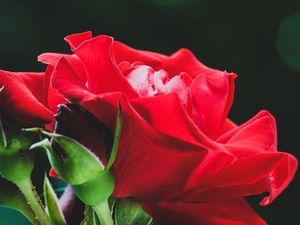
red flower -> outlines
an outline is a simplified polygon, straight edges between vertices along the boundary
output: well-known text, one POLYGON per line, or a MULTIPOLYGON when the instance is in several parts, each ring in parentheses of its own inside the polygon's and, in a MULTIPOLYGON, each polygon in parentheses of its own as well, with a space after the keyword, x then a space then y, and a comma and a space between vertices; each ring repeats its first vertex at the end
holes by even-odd
MULTIPOLYGON (((42 54, 38 59, 48 65, 48 75, 41 79, 47 82, 42 94, 40 85, 26 84, 25 89, 15 85, 3 92, 8 97, 2 105, 20 119, 47 122, 52 121, 41 113, 43 109, 48 112, 55 111, 58 102, 70 101, 80 103, 109 128, 114 129, 118 103, 122 106, 124 118, 121 141, 117 157, 113 167, 116 183, 114 197, 133 196, 143 201, 144 208, 154 217, 155 224, 162 225, 192 224, 235 225, 247 224, 255 225, 266 224, 251 209, 245 201, 243 197, 268 192, 268 196, 261 201, 262 205, 270 204, 287 186, 293 177, 297 166, 297 160, 286 152, 277 152, 277 141, 275 120, 269 112, 263 111, 242 125, 237 126, 227 118, 233 99, 235 74, 209 68, 200 63, 188 49, 182 49, 170 56, 157 53, 133 49, 107 36, 100 36, 93 38, 90 32, 66 36, 66 41, 70 44, 73 55, 50 53, 42 54), (22 105, 21 96, 25 97, 36 104, 31 108, 28 104, 22 105), (23 116, 19 113, 22 108, 26 112, 23 116)), ((100 156, 104 155, 100 146, 91 143, 92 150, 100 156)), ((5 82, 7 74, 0 76, 0 85, 5 82)))
MULTIPOLYGON (((133 49, 107 36, 100 36, 93 38, 90 32, 68 36, 65 40, 69 43, 74 54, 65 57, 52 53, 43 54, 38 58, 42 61, 55 66, 52 76, 52 85, 62 95, 74 102, 79 102, 109 127, 113 129, 118 102, 121 103, 124 114, 124 123, 119 151, 113 169, 116 180, 115 197, 135 196, 144 202, 144 206, 154 217, 157 224, 192 224, 266 224, 251 209, 243 198, 247 196, 270 192, 261 202, 262 205, 270 204, 286 187, 293 177, 297 166, 297 160, 292 156, 283 152, 277 152, 275 119, 266 111, 261 112, 244 124, 237 126, 227 118, 233 99, 235 74, 224 72, 209 68, 200 63, 188 49, 182 49, 170 56, 157 53, 133 49)), ((94 148, 95 153, 102 150, 94 148)))

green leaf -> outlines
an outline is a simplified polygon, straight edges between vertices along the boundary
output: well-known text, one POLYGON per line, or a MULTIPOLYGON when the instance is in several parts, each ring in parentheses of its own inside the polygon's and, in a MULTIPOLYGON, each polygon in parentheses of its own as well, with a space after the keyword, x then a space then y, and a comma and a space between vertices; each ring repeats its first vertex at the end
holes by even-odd
POLYGON ((110 169, 114 162, 117 154, 117 152, 119 145, 121 134, 123 119, 122 114, 122 110, 120 104, 118 106, 118 112, 116 121, 116 125, 115 129, 113 145, 112 148, 108 163, 107 164, 105 169, 106 171, 110 169))
POLYGON ((17 186, 10 182, 2 178, 0 178, 0 205, 10 208, 14 209, 20 212, 26 217, 34 224, 38 224, 38 222, 31 208, 27 202, 25 198, 21 192, 17 187, 17 186))
POLYGON ((114 209, 114 215, 115 225, 148 225, 152 224, 152 219, 150 215, 144 211, 140 204, 136 199, 130 198, 121 198, 116 201, 114 209))
POLYGON ((44 195, 46 207, 47 212, 53 225, 66 225, 66 222, 62 212, 59 207, 57 197, 46 175, 45 174, 44 183, 44 195))
POLYGON ((81 225, 100 225, 100 224, 96 215, 94 211, 91 206, 86 206, 84 214, 85 214, 85 216, 83 220, 80 224, 81 225))

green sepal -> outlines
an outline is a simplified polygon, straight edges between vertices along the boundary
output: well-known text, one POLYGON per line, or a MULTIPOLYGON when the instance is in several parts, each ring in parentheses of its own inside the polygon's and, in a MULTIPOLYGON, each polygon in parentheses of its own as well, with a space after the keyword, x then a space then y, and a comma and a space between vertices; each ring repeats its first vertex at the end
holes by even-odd
POLYGON ((114 180, 112 172, 109 170, 105 170, 99 165, 98 160, 94 154, 72 139, 63 136, 61 136, 74 144, 75 142, 75 147, 79 145, 83 148, 74 148, 77 152, 74 153, 73 149, 71 149, 74 145, 68 146, 66 149, 64 157, 59 157, 54 151, 51 145, 49 140, 47 138, 39 142, 32 145, 29 149, 33 149, 38 147, 42 147, 46 149, 51 166, 55 169, 59 176, 64 179, 67 183, 71 184, 75 193, 85 204, 93 206, 108 199, 112 193, 114 188, 114 180), (97 174, 93 173, 88 174, 88 172, 95 172, 93 171, 88 171, 88 168, 93 168, 97 169, 97 166, 92 167, 91 163, 98 163, 98 169, 97 174), (77 170, 74 173, 74 167, 77 170), (75 184, 76 180, 79 184, 75 184))
POLYGON ((1 123, 1 127, 2 145, 0 149, 0 175, 6 179, 16 184, 24 180, 30 178, 34 165, 32 154, 27 148, 29 147, 29 138, 25 136, 25 135, 21 133, 21 128, 19 129, 13 127, 17 124, 12 124, 13 129, 12 129, 8 138, 5 132, 3 127, 3 123, 1 123))
POLYGON ((1 117, 3 113, 0 110, 0 171, 0 175, 6 179, 16 184, 21 182, 25 179, 30 178, 34 165, 33 157, 30 151, 27 150, 30 145, 30 143, 34 138, 36 138, 22 132, 21 125, 8 116, 4 114, 5 121, 1 117))
POLYGON ((7 146, 7 140, 6 133, 3 126, 1 116, 0 118, 0 149, 5 149, 7 146))
POLYGON ((39 128, 32 128, 30 129, 25 129, 28 131, 38 131, 52 138, 59 146, 59 151, 55 151, 52 147, 48 139, 45 139, 40 142, 36 143, 29 148, 32 149, 38 147, 42 147, 46 149, 51 166, 54 168, 58 175, 62 178, 68 183, 72 185, 77 185, 82 184, 94 178, 103 171, 104 171, 104 167, 100 160, 90 151, 82 145, 75 140, 71 138, 58 134, 54 134, 46 131, 39 128))
POLYGON ((28 179, 32 176, 31 175, 34 165, 34 163, 32 155, 30 151, 16 148, 14 149, 6 149, 0 152, 0 175, 6 179, 16 184, 23 181, 24 179, 28 179))
POLYGON ((114 137, 112 148, 108 162, 105 169, 107 171, 111 168, 116 158, 117 152, 119 145, 121 134, 122 129, 123 121, 122 109, 120 104, 118 104, 118 113, 117 115, 115 128, 114 137))
POLYGON ((111 171, 107 171, 109 172, 102 173, 100 174, 95 178, 83 184, 78 185, 74 185, 72 186, 75 194, 79 197, 78 198, 86 204, 92 206, 94 206, 102 202, 107 200, 111 195, 114 189, 114 179, 113 175, 111 171))
POLYGON ((114 211, 114 207, 117 200, 117 198, 113 197, 112 195, 108 200, 109 207, 112 213, 114 211))
POLYGON ((87 182, 83 184, 77 185, 73 185, 73 189, 75 193, 85 204, 89 205, 94 206, 107 200, 111 195, 114 189, 114 180, 113 175, 110 169, 114 162, 116 157, 117 151, 119 145, 122 127, 122 111, 120 105, 118 107, 118 111, 114 136, 114 139, 110 156, 107 164, 104 171, 99 174, 96 178, 87 182), (96 187, 102 187, 100 188, 94 188, 96 187))
POLYGON ((117 199, 117 200, 114 207, 114 217, 115 225, 149 225, 153 224, 153 221, 150 215, 144 211, 140 204, 136 199, 130 198, 119 198, 121 199, 117 199))
POLYGON ((23 214, 26 218, 34 224, 38 224, 38 222, 30 206, 21 192, 16 185, 2 178, 0 178, 0 205, 4 206, 5 207, 14 209, 18 211, 23 214))
POLYGON ((99 221, 94 211, 91 206, 86 206, 84 214, 84 218, 82 222, 81 221, 80 225, 100 225, 99 221))
POLYGON ((58 201, 57 197, 53 189, 51 184, 48 179, 46 175, 45 174, 44 183, 44 196, 47 214, 48 214, 53 225, 66 225, 66 222, 63 214, 60 208, 59 209, 58 201))

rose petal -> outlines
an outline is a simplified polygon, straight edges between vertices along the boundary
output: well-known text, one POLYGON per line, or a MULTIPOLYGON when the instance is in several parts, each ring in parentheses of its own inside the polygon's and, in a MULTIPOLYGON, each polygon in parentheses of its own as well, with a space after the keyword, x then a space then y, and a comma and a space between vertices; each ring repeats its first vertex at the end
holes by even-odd
POLYGON ((248 155, 260 152, 269 151, 273 152, 277 150, 277 135, 275 119, 273 117, 268 111, 262 111, 245 123, 231 130, 223 135, 217 139, 217 143, 224 143, 228 151, 229 151, 238 157, 244 157, 248 155))
POLYGON ((50 123, 54 118, 52 112, 45 106, 47 103, 42 88, 44 84, 44 73, 19 73, 11 72, 0 70, 0 87, 3 87, 3 89, 0 93, 0 103, 3 108, 11 115, 20 121, 29 124, 50 123))
POLYGON ((285 156, 283 153, 270 153, 266 152, 264 153, 260 153, 253 155, 236 160, 233 164, 226 168, 225 168, 216 176, 210 181, 211 185, 215 187, 222 187, 238 185, 245 184, 251 184, 256 182, 260 179, 269 175, 278 165, 285 156))
POLYGON ((144 208, 151 214, 154 219, 154 223, 157 225, 180 225, 184 224, 193 225, 201 225, 199 224, 208 225, 267 225, 251 208, 244 199, 235 199, 237 200, 223 201, 219 201, 204 203, 183 203, 185 202, 169 203, 165 202, 157 205, 144 204, 144 208))
POLYGON ((138 98, 131 101, 132 105, 139 114, 153 127, 164 133, 182 140, 193 143, 197 143, 198 137, 198 129, 188 117, 188 116, 180 102, 177 94, 172 93, 170 94, 145 98, 138 98))
POLYGON ((266 197, 259 203, 264 206, 271 204, 278 195, 283 192, 286 187, 287 187, 294 177, 298 167, 298 163, 297 159, 293 156, 287 153, 282 153, 282 158, 280 162, 277 166, 270 174, 268 178, 269 189, 268 187, 269 196, 266 197))
MULTIPOLYGON (((76 72, 74 72, 78 78, 83 82, 81 83, 85 83, 87 78, 83 67, 81 63, 79 58, 75 55, 62 54, 58 53, 44 53, 38 56, 38 61, 39 61, 48 65, 45 74, 45 83, 44 87, 45 93, 48 99, 48 106, 54 113, 57 111, 57 107, 58 105, 66 103, 67 101, 62 94, 57 91, 57 90, 53 88, 52 82, 53 78, 53 72, 57 65, 60 59, 64 57, 67 62, 68 65, 71 65, 72 69, 76 72)), ((52 124, 52 126, 47 128, 50 128, 50 130, 53 130, 54 126, 54 124, 52 124)))
POLYGON ((227 118, 224 123, 220 133, 222 135, 233 129, 237 127, 237 126, 234 122, 227 118))
POLYGON ((122 61, 126 61, 132 64, 133 63, 137 61, 141 61, 142 62, 146 65, 156 68, 157 67, 161 64, 161 62, 160 58, 165 56, 161 54, 153 52, 140 50, 135 49, 128 46, 120 42, 116 41, 115 41, 113 45, 113 49, 115 54, 115 59, 117 63, 118 64, 124 62, 122 61))
POLYGON ((220 71, 213 69, 210 68, 206 66, 199 61, 197 59, 190 50, 183 48, 182 48, 168 57, 160 57, 161 63, 160 69, 163 69, 167 71, 171 77, 180 74, 181 72, 185 72, 187 73, 193 78, 200 74, 203 74, 208 76, 212 74, 220 73, 220 71))
POLYGON ((128 98, 138 97, 137 93, 134 90, 121 73, 114 59, 114 55, 112 50, 113 38, 106 36, 98 36, 98 37, 88 40, 81 44, 78 48, 74 49, 74 53, 79 56, 85 68, 87 76, 87 82, 86 86, 91 92, 96 94, 108 92, 119 91, 123 92, 128 98))
POLYGON ((186 72, 187 73, 194 78, 195 77, 200 74, 211 75, 211 74, 220 73, 220 71, 213 69, 207 67, 197 60, 197 59, 190 50, 183 48, 174 53, 170 56, 166 56, 166 55, 154 52, 134 49, 119 42, 115 41, 114 44, 114 49, 116 60, 118 64, 123 61, 127 61, 133 63, 136 61, 140 61, 156 70, 156 71, 162 69, 166 71, 172 77, 178 75, 182 72, 186 72))
POLYGON ((187 106, 188 102, 189 89, 189 87, 193 80, 192 79, 189 75, 189 74, 183 72, 179 75, 175 76, 167 82, 163 90, 164 93, 177 93, 179 97, 182 104, 186 106, 187 106))
POLYGON ((74 55, 55 53, 44 53, 38 56, 38 61, 50 65, 54 68, 55 68, 57 64, 62 57, 66 58, 65 59, 75 72, 79 79, 83 81, 84 83, 87 81, 87 77, 83 66, 80 60, 77 55, 73 54, 74 55))
POLYGON ((59 175, 57 173, 54 169, 55 168, 50 168, 49 175, 50 176, 55 178, 59 178, 59 175))
MULTIPOLYGON (((114 196, 119 197, 134 196, 141 199, 146 199, 152 201, 173 198, 181 192, 190 174, 196 166, 202 162, 202 161, 210 151, 199 145, 187 143, 183 141, 163 134, 157 131, 144 120, 140 116, 128 103, 122 94, 118 93, 113 93, 102 95, 87 101, 81 103, 101 121, 113 129, 117 112, 117 106, 120 101, 123 113, 123 122, 121 142, 119 148, 116 160, 114 164, 113 169, 116 181, 114 196)), ((228 155, 223 154, 215 160, 223 161, 228 159, 228 155)))
POLYGON ((123 73, 126 77, 127 80, 134 89, 141 97, 145 97, 152 96, 156 94, 156 90, 153 88, 154 84, 154 71, 151 67, 143 65, 134 67, 128 69, 123 73))
POLYGON ((69 35, 63 39, 70 45, 72 51, 76 48, 82 43, 87 40, 91 39, 92 37, 92 33, 91 31, 87 31, 87 32, 78 33, 70 35, 69 35))
POLYGON ((229 74, 225 72, 211 76, 201 75, 197 76, 193 82, 190 87, 192 96, 192 102, 193 106, 192 113, 192 117, 194 121, 198 126, 200 130, 213 139, 217 138, 220 134, 224 125, 224 122, 228 114, 233 101, 234 85, 235 74, 229 74))
MULTIPOLYGON (((51 78, 53 70, 53 66, 49 65, 48 65, 45 72, 44 87, 43 87, 45 98, 46 96, 47 102, 47 106, 54 114, 58 111, 57 110, 58 105, 66 103, 68 101, 55 89, 54 89, 50 83, 51 78)), ((55 120, 54 120, 50 123, 46 124, 45 128, 50 131, 53 131, 55 126, 55 120)))
POLYGON ((48 108, 54 113, 56 113, 58 105, 63 104, 67 102, 65 98, 55 89, 54 89, 50 83, 52 75, 54 69, 53 66, 49 65, 48 65, 45 72, 45 80, 44 89, 45 95, 47 99, 48 104, 48 108))
POLYGON ((86 88, 84 80, 82 81, 72 67, 64 57, 62 57, 57 64, 53 72, 52 77, 52 84, 53 88, 57 89, 59 93, 63 95, 63 96, 72 100, 73 101, 77 102, 82 100, 88 98, 92 97, 94 95, 86 88))
POLYGON ((194 199, 201 201, 203 200, 194 196, 210 187, 211 180, 216 176, 218 176, 221 172, 236 161, 236 157, 227 153, 220 148, 220 146, 216 146, 219 148, 213 148, 207 155, 193 170, 190 174, 183 191, 178 199, 194 199))
POLYGON ((297 166, 297 160, 292 156, 286 153, 280 152, 281 153, 267 152, 265 153, 261 153, 247 157, 238 160, 229 167, 225 168, 208 182, 204 182, 200 185, 196 186, 191 190, 185 194, 184 198, 187 200, 194 201, 197 199, 203 201, 209 201, 219 199, 228 199, 261 194, 265 192, 269 192, 269 196, 265 197, 261 202, 261 205, 266 205, 271 203, 288 185, 294 177, 297 166))

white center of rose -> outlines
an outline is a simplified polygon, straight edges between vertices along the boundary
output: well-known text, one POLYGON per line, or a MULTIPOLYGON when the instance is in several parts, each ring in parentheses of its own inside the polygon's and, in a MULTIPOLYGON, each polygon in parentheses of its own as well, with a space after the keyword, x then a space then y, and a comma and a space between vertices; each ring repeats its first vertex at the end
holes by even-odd
POLYGON ((144 64, 140 62, 136 62, 132 64, 128 62, 122 62, 119 66, 120 70, 127 79, 127 80, 136 91, 141 97, 146 97, 155 96, 163 94, 173 93, 173 92, 177 93, 182 103, 185 104, 186 102, 188 92, 188 88, 192 80, 188 74, 182 73, 171 78, 170 78, 168 73, 164 70, 160 70, 156 71, 151 67, 144 64))

